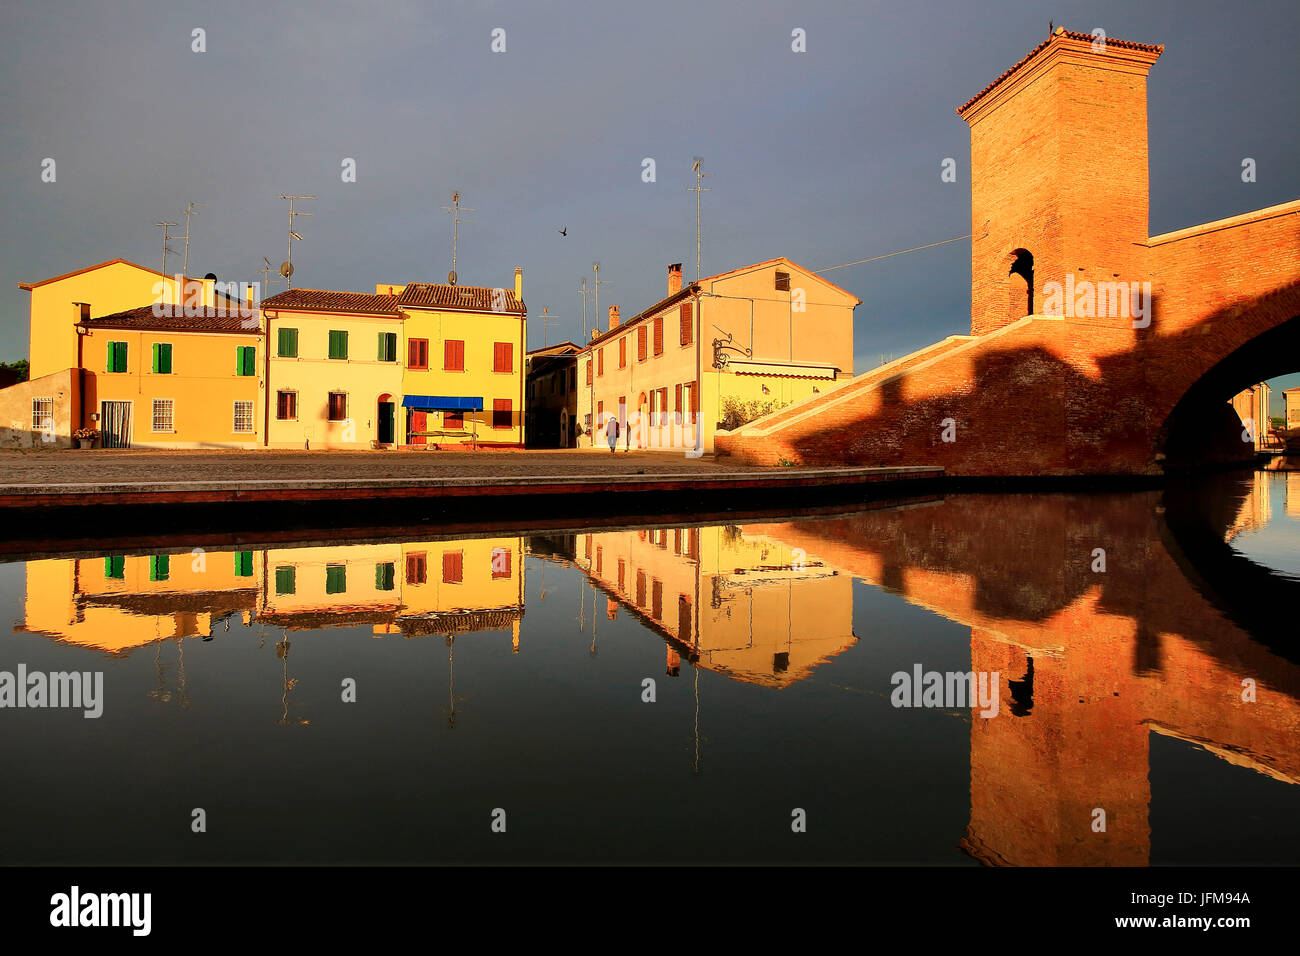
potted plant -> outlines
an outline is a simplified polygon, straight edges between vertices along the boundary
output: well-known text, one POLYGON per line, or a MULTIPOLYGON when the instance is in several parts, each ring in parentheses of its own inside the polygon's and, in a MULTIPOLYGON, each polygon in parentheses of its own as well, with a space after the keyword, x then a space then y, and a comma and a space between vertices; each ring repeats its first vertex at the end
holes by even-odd
POLYGON ((76 429, 73 433, 73 438, 77 440, 79 447, 83 449, 92 448, 99 437, 99 431, 93 427, 84 427, 76 429))

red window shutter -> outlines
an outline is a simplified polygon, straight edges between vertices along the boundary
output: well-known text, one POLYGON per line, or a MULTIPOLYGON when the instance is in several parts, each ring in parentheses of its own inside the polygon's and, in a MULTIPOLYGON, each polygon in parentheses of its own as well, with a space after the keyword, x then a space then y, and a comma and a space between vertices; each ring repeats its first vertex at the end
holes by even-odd
POLYGON ((598 350, 597 354, 598 364, 598 375, 604 375, 604 361, 603 354, 604 352, 603 347, 598 350))
POLYGON ((619 340, 619 368, 626 368, 627 352, 627 336, 622 336, 619 340))
POLYGON ((444 348, 444 369, 450 371, 464 371, 464 340, 446 340, 444 348))
POLYGON ((464 413, 461 411, 447 411, 443 413, 443 420, 444 428, 449 429, 453 428, 464 429, 464 413))
POLYGON ((644 606, 646 601, 646 578, 643 571, 638 571, 636 579, 636 604, 639 606, 644 606))
POLYGON ((588 359, 585 364, 586 385, 590 387, 593 383, 593 371, 591 359, 588 359))
POLYGON ((638 361, 645 361, 647 357, 647 332, 645 327, 641 326, 638 330, 638 361))
POLYGON ((512 371, 513 363, 513 358, 512 343, 504 342, 497 342, 494 346, 494 372, 508 372, 512 371))
POLYGON ((692 307, 690 303, 683 303, 680 307, 680 345, 687 346, 693 344, 693 330, 692 307))
POLYGON ((413 585, 424 584, 426 580, 426 553, 413 553, 407 555, 406 564, 406 582, 413 585))
POLYGON ((675 386, 675 411, 682 412, 683 408, 682 400, 683 396, 683 386, 679 384, 675 386))
POLYGON ((443 552, 443 583, 461 583, 463 578, 463 551, 443 552))
POLYGON ((621 558, 618 561, 618 573, 617 578, 619 591, 625 591, 625 573, 626 569, 625 560, 621 558))
POLYGON ((656 579, 652 583, 652 617, 657 620, 662 619, 662 599, 663 591, 662 582, 656 579))
POLYGON ((663 316, 653 319, 654 337, 654 354, 658 355, 662 354, 664 349, 663 340, 663 316))
POLYGON ((512 405, 510 399, 493 399, 493 419, 492 428, 507 429, 512 427, 512 405))

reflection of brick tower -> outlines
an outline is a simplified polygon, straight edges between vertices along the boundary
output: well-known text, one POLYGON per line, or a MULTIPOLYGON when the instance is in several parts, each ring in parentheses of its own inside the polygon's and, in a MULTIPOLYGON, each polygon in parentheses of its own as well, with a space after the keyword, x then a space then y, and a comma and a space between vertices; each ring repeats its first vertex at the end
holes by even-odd
POLYGON ((1069 643, 1064 658, 1040 655, 1031 671, 1026 652, 992 632, 973 627, 971 641, 973 671, 999 671, 1001 707, 996 718, 971 717, 971 819, 963 847, 980 861, 996 865, 1147 865, 1149 856, 1148 730, 1140 714, 1141 697, 1115 662, 1131 654, 1131 621, 1104 618, 1088 610, 1068 620, 1069 633, 1091 634, 1087 627, 1098 624, 1096 641, 1069 643), (1106 832, 1093 831, 1093 811, 1098 807, 1106 812, 1106 832))
MULTIPOLYGON (((972 249, 972 334, 990 332, 1032 312, 1042 313, 1042 288, 1048 282, 1064 283, 1067 272, 1077 281, 1141 281, 1146 278, 1145 247, 1148 237, 1148 160, 1145 77, 1164 47, 1095 37, 1058 29, 1026 57, 957 111, 971 127, 972 249)), ((1110 318, 1100 323, 1117 327, 1122 323, 1110 318)))

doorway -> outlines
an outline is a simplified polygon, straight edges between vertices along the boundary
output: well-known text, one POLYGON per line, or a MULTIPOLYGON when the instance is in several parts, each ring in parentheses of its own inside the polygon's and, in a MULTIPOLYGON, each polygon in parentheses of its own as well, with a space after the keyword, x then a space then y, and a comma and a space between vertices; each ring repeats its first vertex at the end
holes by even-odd
POLYGON ((101 403, 100 420, 100 429, 102 436, 102 448, 131 448, 132 402, 104 401, 101 403))
POLYGON ((378 403, 377 416, 377 426, 376 439, 379 444, 384 445, 391 444, 394 440, 394 425, 395 407, 394 403, 381 397, 378 403))

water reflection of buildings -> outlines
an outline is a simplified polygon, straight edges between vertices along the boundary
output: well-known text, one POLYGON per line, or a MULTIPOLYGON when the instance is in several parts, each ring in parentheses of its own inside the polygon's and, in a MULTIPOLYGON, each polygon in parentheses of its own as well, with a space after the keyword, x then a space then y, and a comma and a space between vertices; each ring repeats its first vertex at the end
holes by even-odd
POLYGON ((230 552, 125 555, 28 561, 24 629, 111 653, 120 653, 161 640, 213 636, 214 626, 238 614, 243 624, 276 628, 284 632, 368 626, 374 636, 447 636, 482 630, 510 630, 516 651, 524 605, 523 545, 519 536, 450 541, 279 548, 230 552))
POLYGON ((646 529, 588 533, 577 536, 574 562, 607 597, 606 615, 612 619, 622 607, 667 641, 667 673, 677 675, 682 654, 698 666, 744 682, 782 688, 806 677, 814 668, 857 642, 852 629, 852 582, 849 576, 766 534, 762 525, 724 526, 646 529))

